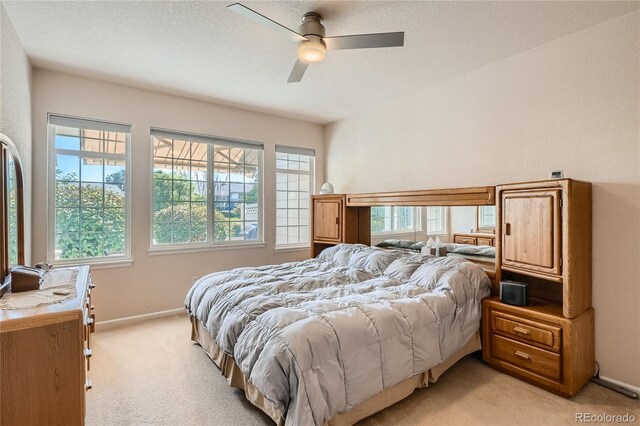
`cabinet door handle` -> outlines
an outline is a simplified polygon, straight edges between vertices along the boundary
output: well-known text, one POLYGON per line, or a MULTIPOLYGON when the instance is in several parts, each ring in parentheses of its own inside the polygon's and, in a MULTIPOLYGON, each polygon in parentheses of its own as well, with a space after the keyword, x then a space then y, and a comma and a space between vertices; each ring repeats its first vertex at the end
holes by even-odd
POLYGON ((339 217, 336 217, 336 225, 339 225, 339 217))
POLYGON ((507 222, 506 224, 505 222, 505 235, 507 236, 511 234, 511 224, 507 222))
POLYGON ((531 358, 531 356, 530 355, 520 351, 515 351, 514 354, 515 355, 521 358, 526 360, 530 360, 531 358))
POLYGON ((86 358, 91 358, 92 354, 92 350, 87 348, 87 349, 84 350, 84 354, 86 358))
POLYGON ((91 379, 87 379, 86 383, 85 384, 85 390, 89 390, 92 389, 92 381, 91 379))
POLYGON ((527 329, 520 327, 517 326, 513 328, 513 330, 515 333, 519 333, 525 335, 529 335, 530 333, 531 332, 527 329))

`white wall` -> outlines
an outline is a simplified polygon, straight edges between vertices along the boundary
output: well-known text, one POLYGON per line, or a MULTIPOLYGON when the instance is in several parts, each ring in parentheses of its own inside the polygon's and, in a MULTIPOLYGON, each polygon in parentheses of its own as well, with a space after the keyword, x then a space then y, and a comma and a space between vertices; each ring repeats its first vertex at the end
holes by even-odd
POLYGON ((104 269, 92 269, 92 275, 98 286, 94 292, 97 317, 99 321, 167 310, 181 307, 193 277, 241 266, 272 264, 308 258, 308 249, 292 252, 275 252, 275 144, 307 147, 316 149, 316 186, 324 183, 323 126, 214 104, 37 69, 33 72, 33 119, 34 151, 39 153, 34 159, 34 172, 33 259, 46 259, 47 211, 46 199, 47 177, 47 113, 50 112, 132 124, 132 250, 134 262, 132 267, 104 269), (150 256, 148 252, 150 237, 150 126, 264 142, 264 192, 265 230, 266 248, 223 250, 196 253, 150 256))
POLYGON ((32 188, 30 176, 32 168, 31 105, 31 67, 13 26, 2 4, 0 2, 0 132, 8 137, 16 146, 23 166, 25 209, 25 262, 30 263, 31 245, 31 197, 32 188))
POLYGON ((422 90, 367 112, 330 125, 325 129, 327 180, 334 184, 337 192, 365 192, 472 186, 545 179, 553 169, 564 169, 565 176, 593 182, 593 304, 596 314, 596 357, 603 375, 640 387, 640 323, 638 316, 640 301, 640 13, 636 11, 422 90))
POLYGON ((451 236, 455 233, 467 233, 471 230, 475 230, 476 224, 477 210, 477 206, 454 206, 449 209, 449 231, 451 236))

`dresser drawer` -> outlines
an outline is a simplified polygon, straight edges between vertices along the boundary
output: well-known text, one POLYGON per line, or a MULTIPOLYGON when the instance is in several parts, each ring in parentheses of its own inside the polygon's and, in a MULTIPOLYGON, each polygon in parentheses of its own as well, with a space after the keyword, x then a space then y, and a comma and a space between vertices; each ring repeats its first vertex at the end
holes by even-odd
POLYGON ((513 365, 527 370, 539 375, 544 376, 559 382, 561 378, 561 355, 531 346, 517 341, 493 334, 491 343, 492 356, 513 365))
POLYGON ((492 331, 529 344, 560 353, 561 345, 561 328, 513 316, 499 311, 491 310, 491 323, 492 331))
POLYGON ((494 244, 494 240, 490 238, 477 237, 477 245, 493 246, 494 244))
POLYGON ((476 245, 476 238, 470 237, 459 236, 455 236, 454 239, 454 243, 476 245))

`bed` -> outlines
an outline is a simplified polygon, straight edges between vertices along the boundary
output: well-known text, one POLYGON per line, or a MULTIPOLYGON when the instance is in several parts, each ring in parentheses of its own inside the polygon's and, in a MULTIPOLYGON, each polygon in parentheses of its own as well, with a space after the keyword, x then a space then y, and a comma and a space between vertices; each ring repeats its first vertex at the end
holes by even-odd
POLYGON ((192 323, 192 339, 200 344, 233 386, 244 389, 247 399, 266 413, 278 424, 352 424, 406 397, 417 387, 426 386, 462 357, 480 348, 478 328, 481 314, 481 300, 490 294, 491 282, 480 267, 462 258, 448 257, 439 258, 403 250, 386 250, 359 244, 341 244, 325 250, 316 258, 294 263, 237 269, 210 274, 198 280, 189 291, 185 301, 192 323))

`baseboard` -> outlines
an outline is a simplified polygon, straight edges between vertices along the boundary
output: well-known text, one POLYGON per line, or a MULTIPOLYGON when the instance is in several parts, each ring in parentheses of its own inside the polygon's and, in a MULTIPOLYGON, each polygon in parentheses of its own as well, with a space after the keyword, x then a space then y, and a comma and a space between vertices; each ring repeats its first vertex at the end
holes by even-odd
POLYGON ((186 316, 186 312, 184 308, 179 308, 175 309, 127 317, 104 321, 96 322, 96 329, 102 330, 119 327, 136 323, 142 322, 147 320, 160 318, 179 314, 180 313, 184 313, 186 316))
POLYGON ((611 382, 612 383, 629 389, 639 394, 640 394, 640 387, 631 385, 632 384, 627 383, 617 380, 601 375, 600 374, 600 379, 611 382))

